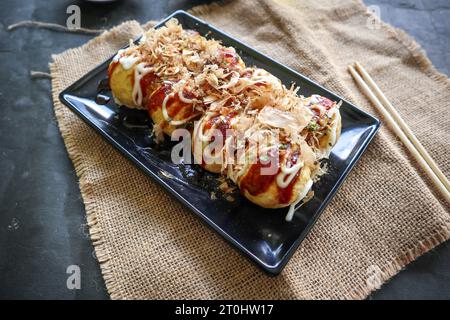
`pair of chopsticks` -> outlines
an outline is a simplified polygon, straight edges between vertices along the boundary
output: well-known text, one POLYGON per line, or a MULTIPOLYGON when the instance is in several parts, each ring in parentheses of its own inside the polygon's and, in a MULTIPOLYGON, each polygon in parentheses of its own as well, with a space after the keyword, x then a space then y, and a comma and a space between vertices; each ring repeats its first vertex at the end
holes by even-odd
POLYGON ((349 71, 363 92, 381 113, 388 124, 405 146, 427 175, 446 201, 450 204, 450 182, 438 167, 436 163, 431 157, 393 106, 374 81, 360 63, 356 62, 348 67, 349 71))

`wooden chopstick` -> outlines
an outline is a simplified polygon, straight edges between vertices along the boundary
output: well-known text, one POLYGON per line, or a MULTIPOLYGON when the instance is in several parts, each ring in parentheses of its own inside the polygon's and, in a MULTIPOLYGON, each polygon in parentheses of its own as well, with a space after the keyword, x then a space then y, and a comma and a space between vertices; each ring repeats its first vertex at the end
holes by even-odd
POLYGON ((435 186, 442 195, 445 200, 450 204, 450 193, 425 160, 396 122, 377 97, 362 78, 357 72, 353 66, 348 66, 349 71, 357 83, 361 88, 363 92, 382 114, 388 124, 405 146, 410 152, 414 158, 431 180, 435 186))
POLYGON ((382 104, 388 111, 406 135, 416 148, 445 187, 450 193, 450 183, 438 166, 420 142, 406 123, 381 90, 374 81, 369 74, 359 62, 355 62, 355 67, 363 79, 380 101, 382 104))

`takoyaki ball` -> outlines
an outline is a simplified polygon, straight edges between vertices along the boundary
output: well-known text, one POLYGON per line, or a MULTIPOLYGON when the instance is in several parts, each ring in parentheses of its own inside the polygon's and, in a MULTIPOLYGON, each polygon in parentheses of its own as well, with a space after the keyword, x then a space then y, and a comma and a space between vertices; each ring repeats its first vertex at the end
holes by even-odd
POLYGON ((146 67, 144 63, 132 63, 128 64, 119 62, 127 58, 122 56, 122 59, 110 63, 109 70, 109 85, 116 103, 130 108, 145 109, 144 100, 150 95, 161 85, 161 82, 155 74, 149 71, 146 67))
POLYGON ((134 74, 135 71, 133 67, 126 69, 118 61, 114 62, 114 60, 109 66, 108 73, 109 71, 109 85, 111 89, 115 102, 120 105, 124 105, 131 108, 139 108, 140 106, 136 105, 133 98, 134 74))
POLYGON ((305 197, 312 184, 312 174, 315 164, 315 157, 310 147, 305 143, 300 147, 299 145, 287 144, 284 149, 279 149, 279 162, 275 173, 269 174, 265 174, 261 169, 268 168, 269 164, 259 157, 255 163, 244 166, 242 173, 238 176, 237 183, 241 192, 247 199, 260 206, 266 208, 277 208, 286 207, 300 200, 299 197, 305 197))
POLYGON ((258 68, 248 68, 243 74, 243 76, 235 90, 244 92, 249 101, 249 107, 253 109, 261 109, 267 106, 275 106, 277 103, 277 97, 280 96, 284 89, 280 80, 265 70, 258 68))
POLYGON ((302 132, 302 134, 309 145, 326 154, 328 153, 335 144, 339 137, 341 132, 341 118, 338 104, 330 99, 318 95, 314 95, 306 98, 303 101, 306 107, 308 107, 313 113, 312 119, 306 128, 302 132))

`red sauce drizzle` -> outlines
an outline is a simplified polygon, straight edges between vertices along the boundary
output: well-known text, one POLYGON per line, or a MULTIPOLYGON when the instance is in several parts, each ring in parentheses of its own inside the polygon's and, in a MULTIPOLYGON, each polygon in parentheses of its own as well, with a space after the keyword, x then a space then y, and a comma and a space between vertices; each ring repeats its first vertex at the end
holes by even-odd
MULTIPOLYGON (((300 175, 301 170, 302 169, 298 170, 296 174, 292 180, 286 188, 279 188, 278 186, 278 194, 279 202, 282 203, 287 203, 291 200, 293 192, 293 188, 300 175)), ((292 166, 296 164, 298 160, 298 158, 300 154, 298 150, 297 149, 290 157, 287 161, 288 164, 289 162, 291 167, 292 166)))
MULTIPOLYGON (((269 168, 271 163, 263 164, 258 159, 257 163, 253 164, 245 175, 240 182, 240 188, 242 193, 245 189, 250 195, 256 196, 265 192, 266 192, 272 183, 276 183, 276 176, 280 173, 281 169, 279 168, 276 174, 272 175, 261 175, 261 169, 265 167, 269 168)), ((299 170, 295 176, 286 188, 281 188, 277 186, 279 204, 283 204, 288 203, 292 199, 293 189, 295 184, 298 179, 301 170, 299 170)), ((300 153, 297 149, 290 157, 287 161, 292 165, 295 165, 298 160, 300 153)), ((280 158, 283 158, 282 151, 280 151, 280 158)))
MULTIPOLYGON (((194 112, 193 108, 191 103, 186 103, 180 100, 179 96, 177 94, 176 96, 169 98, 166 105, 167 111, 169 117, 174 118, 178 115, 177 119, 179 120, 187 118, 191 116, 194 112)), ((184 95, 184 92, 183 94, 187 99, 188 97, 184 95)))
POLYGON ((262 164, 258 159, 257 163, 251 165, 248 171, 240 182, 240 189, 242 193, 245 189, 250 195, 256 196, 267 191, 270 186, 274 181, 279 171, 274 175, 262 175, 261 172, 262 168, 271 166, 268 164, 262 164))
POLYGON ((321 116, 321 111, 319 107, 319 105, 323 107, 327 110, 329 110, 334 106, 334 102, 329 99, 325 97, 320 96, 318 97, 317 98, 318 102, 317 104, 313 104, 309 106, 314 115, 313 120, 317 121, 319 118, 323 118, 321 116))
POLYGON ((147 73, 146 75, 141 78, 140 83, 141 89, 143 96, 144 99, 154 91, 155 87, 158 82, 158 77, 153 73, 147 73))
MULTIPOLYGON (((232 129, 230 123, 232 118, 236 116, 238 112, 233 110, 229 113, 222 119, 220 115, 211 118, 205 123, 203 127, 203 131, 205 131, 211 129, 214 125, 216 130, 220 130, 220 131, 222 135, 222 141, 224 144, 227 137, 227 130, 228 130, 232 129)), ((200 165, 205 168, 205 161, 203 155, 202 156, 202 160, 200 165)), ((216 137, 212 135, 210 143, 214 142, 216 137)))
MULTIPOLYGON (((233 110, 222 118, 223 117, 219 115, 215 117, 210 118, 205 124, 204 126, 204 130, 206 130, 211 129, 214 125, 216 130, 220 130, 221 133, 224 139, 222 140, 225 140, 227 132, 227 130, 231 129, 231 119, 235 117, 238 113, 237 111, 233 110)), ((212 141, 214 141, 214 137, 212 137, 212 141)))
POLYGON ((154 91, 148 100, 147 107, 150 113, 152 113, 156 111, 162 107, 162 104, 167 94, 169 94, 172 88, 173 87, 169 84, 167 83, 163 83, 158 89, 154 91))
MULTIPOLYGON (((185 119, 189 117, 195 113, 194 109, 192 108, 192 104, 181 101, 177 94, 176 96, 169 98, 166 104, 167 115, 171 118, 179 120, 185 119)), ((154 91, 148 100, 147 105, 147 109, 149 110, 150 114, 162 108, 162 105, 166 96, 170 94, 172 90, 172 85, 168 83, 163 83, 159 88, 154 91)), ((186 98, 191 99, 195 97, 193 95, 186 92, 182 93, 186 98)))

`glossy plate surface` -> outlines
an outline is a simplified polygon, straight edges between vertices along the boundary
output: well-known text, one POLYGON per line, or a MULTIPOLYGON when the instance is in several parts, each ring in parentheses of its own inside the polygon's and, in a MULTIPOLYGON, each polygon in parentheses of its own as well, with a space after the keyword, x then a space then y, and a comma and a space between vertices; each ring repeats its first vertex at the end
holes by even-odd
MULTIPOLYGON (((175 165, 170 160, 171 142, 158 146, 152 143, 149 127, 151 123, 147 117, 146 112, 129 110, 116 106, 112 99, 106 104, 97 103, 98 83, 107 77, 108 60, 87 74, 60 94, 61 101, 76 113, 129 159, 180 201, 246 256, 267 272, 274 275, 280 273, 294 252, 338 189, 377 131, 380 124, 378 120, 298 73, 278 63, 204 22, 182 11, 177 11, 156 26, 159 27, 172 17, 177 18, 184 28, 196 30, 202 34, 220 40, 227 46, 233 46, 248 66, 255 65, 265 69, 280 79, 288 86, 293 82, 300 86, 300 94, 304 95, 319 94, 335 101, 343 100, 341 111, 343 127, 341 137, 330 155, 328 172, 313 187, 315 194, 313 199, 296 211, 292 222, 286 222, 284 218, 288 209, 264 209, 253 204, 238 193, 233 194, 235 201, 231 202, 218 195, 218 199, 211 200, 211 192, 216 192, 218 187, 217 176, 204 171, 196 165, 175 165)), ((104 91, 104 96, 110 96, 110 92, 104 91)))

